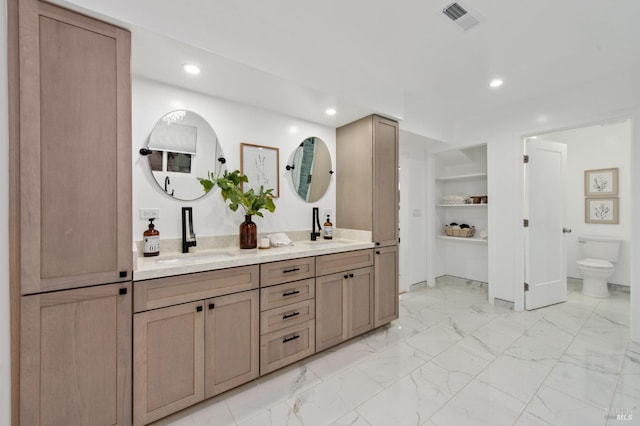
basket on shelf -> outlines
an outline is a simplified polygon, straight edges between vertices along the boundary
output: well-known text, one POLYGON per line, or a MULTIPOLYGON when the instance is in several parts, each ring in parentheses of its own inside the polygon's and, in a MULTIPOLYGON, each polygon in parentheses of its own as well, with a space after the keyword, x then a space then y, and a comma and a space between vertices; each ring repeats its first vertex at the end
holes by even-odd
POLYGON ((461 228, 457 226, 453 226, 445 225, 445 233, 447 236, 458 237, 473 237, 475 232, 475 227, 471 226, 470 228, 461 228))

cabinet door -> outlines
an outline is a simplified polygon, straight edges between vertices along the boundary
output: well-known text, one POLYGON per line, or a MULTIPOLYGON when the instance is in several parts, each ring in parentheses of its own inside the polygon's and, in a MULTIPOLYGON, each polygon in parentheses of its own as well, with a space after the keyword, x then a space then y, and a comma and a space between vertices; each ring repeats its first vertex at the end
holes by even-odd
POLYGON ((132 268, 131 246, 131 128, 130 35, 127 31, 88 17, 36 0, 19 1, 19 51, 20 73, 19 152, 21 290, 25 294, 130 280, 132 268))
POLYGON ((259 344, 260 340, 259 331, 259 289, 211 299, 206 301, 205 352, 205 397, 208 398, 256 378, 259 374, 259 344))
POLYGON ((347 338, 347 319, 346 315, 348 307, 347 301, 348 297, 347 292, 347 287, 344 285, 346 273, 339 273, 316 278, 316 352, 339 343, 347 338))
POLYGON ((378 246, 398 245, 398 131, 398 123, 378 116, 374 116, 373 175, 373 240, 378 246))
POLYGON ((349 278, 345 281, 348 292, 348 338, 354 337, 374 328, 374 283, 373 268, 369 267, 356 270, 348 274, 349 278))
POLYGON ((398 276, 399 278, 398 261, 398 246, 391 246, 381 248, 376 250, 374 261, 375 291, 375 328, 398 318, 399 306, 398 291, 399 287, 398 276))
POLYGON ((21 297, 20 396, 20 425, 129 425, 131 420, 131 289, 129 283, 110 285, 21 297))
POLYGON ((203 302, 200 301, 134 314, 134 425, 146 424, 192 405, 204 399, 204 321, 203 302))
POLYGON ((368 231, 372 230, 373 215, 371 211, 373 200, 373 189, 372 185, 373 169, 373 135, 372 116, 368 116, 336 129, 336 225, 341 228, 364 230, 368 231))

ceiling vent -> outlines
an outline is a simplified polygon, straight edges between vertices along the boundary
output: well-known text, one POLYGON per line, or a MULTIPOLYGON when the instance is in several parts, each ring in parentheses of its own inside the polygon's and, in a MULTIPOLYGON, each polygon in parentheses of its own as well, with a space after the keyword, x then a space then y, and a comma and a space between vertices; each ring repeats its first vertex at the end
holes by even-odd
POLYGON ((478 19, 477 19, 466 11, 461 5, 457 3, 453 3, 443 9, 443 13, 458 25, 464 30, 466 31, 470 29, 479 23, 478 19))

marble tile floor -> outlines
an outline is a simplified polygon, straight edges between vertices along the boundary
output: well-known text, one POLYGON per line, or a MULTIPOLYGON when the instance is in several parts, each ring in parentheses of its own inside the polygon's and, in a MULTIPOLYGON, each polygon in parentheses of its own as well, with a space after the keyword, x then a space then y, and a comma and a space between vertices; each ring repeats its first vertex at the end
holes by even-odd
POLYGON ((342 425, 428 425, 529 425, 640 425, 640 344, 629 341, 629 292, 615 290, 607 300, 590 298, 580 294, 581 280, 569 280, 568 302, 529 312, 514 312, 510 304, 497 301, 493 306, 487 303, 486 285, 451 277, 442 277, 435 288, 421 288, 401 296, 400 318, 390 324, 157 422, 157 425, 187 426, 342 425))

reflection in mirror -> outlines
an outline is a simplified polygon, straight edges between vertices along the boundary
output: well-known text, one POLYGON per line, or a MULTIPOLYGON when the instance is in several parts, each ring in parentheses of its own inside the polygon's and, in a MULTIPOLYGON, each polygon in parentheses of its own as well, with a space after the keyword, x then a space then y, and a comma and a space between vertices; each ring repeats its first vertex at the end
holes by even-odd
POLYGON ((184 110, 176 110, 164 115, 155 125, 149 137, 146 147, 140 151, 142 155, 147 155, 151 172, 161 190, 170 196, 179 200, 188 201, 197 199, 205 195, 203 188, 197 179, 198 176, 206 176, 211 172, 219 176, 225 162, 223 153, 214 130, 205 119, 193 112, 184 110))
POLYGON ((318 201, 327 191, 333 171, 331 169, 331 157, 328 148, 322 139, 315 137, 309 137, 302 142, 293 154, 290 163, 287 168, 291 173, 292 181, 297 194, 305 201, 310 202, 318 201))

